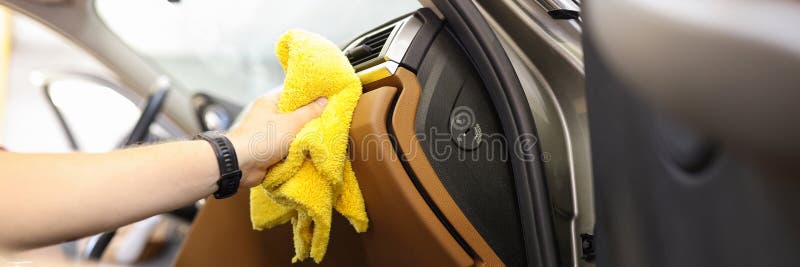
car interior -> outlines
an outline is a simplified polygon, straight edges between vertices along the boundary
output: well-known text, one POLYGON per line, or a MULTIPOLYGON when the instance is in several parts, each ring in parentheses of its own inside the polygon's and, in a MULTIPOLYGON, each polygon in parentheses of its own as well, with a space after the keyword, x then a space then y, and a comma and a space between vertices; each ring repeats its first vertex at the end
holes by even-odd
MULTIPOLYGON (((497 39, 493 40, 495 47, 482 47, 476 42, 466 45, 464 39, 481 37, 474 34, 458 38, 472 32, 467 25, 443 22, 431 9, 423 8, 381 25, 356 38, 343 49, 364 84, 364 93, 355 111, 351 133, 357 145, 365 145, 352 154, 354 170, 361 177, 361 185, 375 229, 362 236, 357 235, 345 227, 333 227, 332 251, 322 264, 334 266, 373 266, 377 265, 410 266, 528 265, 528 261, 557 262, 557 242, 548 233, 553 232, 553 222, 544 219, 553 214, 539 163, 507 155, 513 152, 536 158, 536 139, 519 134, 532 115, 514 114, 515 105, 526 106, 525 97, 520 84, 502 80, 501 71, 515 72, 509 61, 493 64, 486 50, 502 49, 497 39), (507 142, 530 142, 530 151, 507 151, 507 142), (436 140, 437 134, 462 138, 454 142, 436 140), (470 53, 483 59, 483 65, 471 60, 470 53), (464 116, 463 123, 451 118, 464 116), (418 140, 428 132, 428 139, 418 140)), ((242 194, 231 201, 209 201, 199 214, 176 262, 177 266, 219 265, 233 261, 245 265, 281 264, 292 252, 285 244, 290 237, 277 231, 266 231, 255 235, 246 227, 249 223, 246 216, 233 216, 242 220, 223 219, 220 213, 248 213, 247 196, 242 194), (210 249, 220 254, 207 254, 210 249)), ((566 249, 575 245, 573 240, 564 240, 566 249)), ((456 15, 457 6, 453 6, 452 14, 456 15)))
MULTIPOLYGON (((675 44, 658 36, 666 31, 682 41, 709 35, 679 35, 682 17, 647 9, 658 4, 619 0, 606 5, 575 0, 497 1, 430 0, 411 3, 393 12, 371 14, 370 21, 334 36, 364 86, 352 118, 349 156, 359 181, 371 223, 367 233, 354 233, 344 218, 335 214, 327 256, 321 263, 299 262, 295 266, 792 266, 799 248, 798 215, 790 213, 799 184, 790 177, 792 153, 755 137, 724 131, 741 127, 728 118, 693 114, 688 121, 664 91, 672 89, 660 77, 674 77, 683 81, 675 94, 692 95, 683 90, 695 84, 737 86, 716 81, 734 74, 698 77, 688 72, 693 58, 669 60, 675 44), (640 29, 619 21, 614 14, 625 8, 639 9, 637 21, 662 25, 661 31, 640 29), (647 33, 671 47, 633 42, 647 33)), ((63 100, 71 93, 58 90, 59 80, 82 81, 77 87, 102 86, 129 100, 124 106, 137 106, 114 149, 190 136, 201 131, 223 131, 229 129, 250 100, 266 91, 280 90, 281 76, 263 65, 277 65, 274 59, 220 60, 234 51, 216 51, 203 61, 181 61, 163 57, 114 21, 126 10, 116 6, 104 15, 103 0, 60 1, 5 0, 0 3, 48 26, 91 54, 115 75, 113 80, 81 73, 46 72, 40 87, 72 151, 86 151, 75 117, 63 100), (234 79, 227 91, 215 76, 234 79)), ((157 266, 288 266, 294 253, 289 225, 263 231, 252 231, 247 190, 225 200, 207 199, 164 215, 185 226, 171 229, 180 233, 157 266)), ((112 244, 130 239, 112 230, 71 245, 82 260, 104 261, 112 244)), ((731 54, 714 54, 714 44, 751 40, 733 31, 718 30, 720 37, 696 42, 709 54, 725 59, 731 54)), ((789 120, 742 116, 745 121, 780 130, 786 137, 797 128, 789 120)), ((725 48, 741 54, 782 51, 765 42, 725 48)), ((270 39, 257 39, 241 53, 271 54, 270 39)), ((156 232, 153 221, 135 223, 145 237, 156 232)), ((210 36, 195 51, 218 45, 210 36)), ((680 100, 698 110, 711 104, 680 100)), ((190 0, 159 4, 191 7, 190 0)), ((779 85, 798 85, 787 74, 779 85)), ((759 98, 751 109, 761 110, 767 101, 759 98)), ((730 97, 740 100, 749 95, 734 90, 730 97)), ((788 62, 798 57, 788 52, 780 55, 788 62)), ((163 15, 187 19, 168 9, 163 15)), ((381 4, 356 3, 378 10, 381 4)), ((137 251, 145 254, 146 237, 137 251)), ((766 110, 775 115, 787 107, 766 110)), ((300 9, 316 5, 300 1, 300 9)))
MULTIPOLYGON (((591 266, 594 260, 590 165, 580 46, 580 22, 576 12, 576 3, 543 6, 525 2, 502 4, 487 1, 479 5, 461 1, 423 2, 409 12, 367 27, 366 31, 351 36, 341 46, 364 85, 364 93, 356 109, 350 134, 353 139, 367 141, 351 144, 352 158, 374 227, 367 234, 357 235, 343 227, 333 227, 331 250, 322 265, 457 266, 481 265, 500 266, 591 266), (532 54, 552 64, 533 64, 529 58, 532 54), (536 23, 536 27, 512 27, 508 24, 536 23), (523 38, 512 31, 522 31, 537 38, 523 38), (537 22, 530 13, 518 13, 522 9, 546 20, 537 22), (500 17, 515 18, 509 21, 494 19, 500 17), (503 12, 518 12, 508 17, 503 12)), ((89 9, 88 25, 98 24, 91 38, 62 28, 80 46, 114 52, 114 56, 99 57, 130 87, 148 89, 138 102, 142 111, 128 136, 117 144, 117 148, 180 136, 181 129, 226 130, 245 106, 242 101, 213 91, 197 90, 188 94, 175 89, 193 81, 170 79, 120 42, 113 33, 105 40, 103 32, 115 31, 114 9, 103 15, 105 2, 79 1, 73 7, 60 10, 28 1, 9 1, 8 5, 54 25, 89 9), (95 21, 99 17, 108 21, 108 29, 95 21)), ((168 214, 192 223, 174 258, 174 266, 282 266, 292 253, 286 228, 254 233, 249 224, 247 193, 224 201, 210 200, 168 214)), ((86 259, 99 260, 112 243, 116 230, 92 237, 83 248, 86 259)), ((73 149, 79 150, 67 112, 50 97, 55 90, 42 86, 73 149)), ((114 82, 100 81, 125 95, 114 82)), ((171 62, 154 60, 169 69, 171 62)), ((102 80, 80 77, 82 81, 102 80)), ((125 32, 118 33, 125 42, 125 32)))

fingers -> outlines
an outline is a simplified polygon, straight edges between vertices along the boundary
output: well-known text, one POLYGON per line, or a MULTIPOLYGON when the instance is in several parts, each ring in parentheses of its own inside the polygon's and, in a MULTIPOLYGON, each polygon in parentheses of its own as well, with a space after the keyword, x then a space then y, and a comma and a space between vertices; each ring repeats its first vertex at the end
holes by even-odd
POLYGON ((309 121, 320 116, 328 102, 327 98, 322 97, 307 105, 299 108, 293 112, 290 113, 290 115, 299 125, 303 125, 309 121))

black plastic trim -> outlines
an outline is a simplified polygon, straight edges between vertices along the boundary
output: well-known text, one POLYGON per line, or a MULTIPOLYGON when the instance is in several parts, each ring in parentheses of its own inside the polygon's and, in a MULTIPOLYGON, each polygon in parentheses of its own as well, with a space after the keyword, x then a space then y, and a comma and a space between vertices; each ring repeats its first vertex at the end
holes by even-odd
MULTIPOLYGON (((499 41, 472 1, 463 0, 433 0, 433 2, 446 19, 446 23, 451 29, 477 68, 501 119, 501 123, 508 139, 513 143, 527 136, 538 137, 533 117, 519 80, 499 41)), ((513 156, 510 159, 515 177, 516 190, 523 229, 528 266, 557 266, 558 259, 552 223, 552 212, 541 163, 538 159, 529 161, 513 156)), ((538 144, 524 152, 531 152, 538 156, 540 149, 538 144)))
POLYGON ((579 20, 580 18, 580 13, 577 11, 565 9, 557 9, 553 10, 550 10, 546 12, 551 16, 551 18, 559 20, 579 20))
POLYGON ((422 21, 422 26, 413 39, 400 63, 401 66, 403 66, 416 73, 422 63, 423 59, 437 34, 442 27, 442 22, 436 15, 434 12, 427 8, 423 8, 416 11, 413 15, 414 16, 422 21))

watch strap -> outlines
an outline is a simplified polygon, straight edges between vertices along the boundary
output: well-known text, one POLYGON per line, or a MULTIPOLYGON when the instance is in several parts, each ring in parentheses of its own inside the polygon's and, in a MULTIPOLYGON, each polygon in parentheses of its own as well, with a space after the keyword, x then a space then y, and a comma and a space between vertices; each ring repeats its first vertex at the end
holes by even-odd
POLYGON ((213 132, 204 132, 197 135, 196 139, 202 139, 210 143, 215 153, 220 173, 220 177, 217 182, 218 190, 213 194, 215 198, 220 199, 226 198, 235 194, 238 189, 242 175, 235 150, 230 140, 221 133, 211 131, 213 132))

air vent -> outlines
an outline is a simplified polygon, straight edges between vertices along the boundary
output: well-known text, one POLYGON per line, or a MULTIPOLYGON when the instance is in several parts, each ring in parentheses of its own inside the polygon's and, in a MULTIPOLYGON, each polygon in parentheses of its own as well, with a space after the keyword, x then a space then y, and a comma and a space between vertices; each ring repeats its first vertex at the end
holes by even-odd
POLYGON ((379 31, 368 36, 359 42, 359 44, 346 51, 345 54, 350 62, 355 67, 380 57, 380 54, 386 44, 389 37, 395 27, 389 27, 380 31, 379 31))

